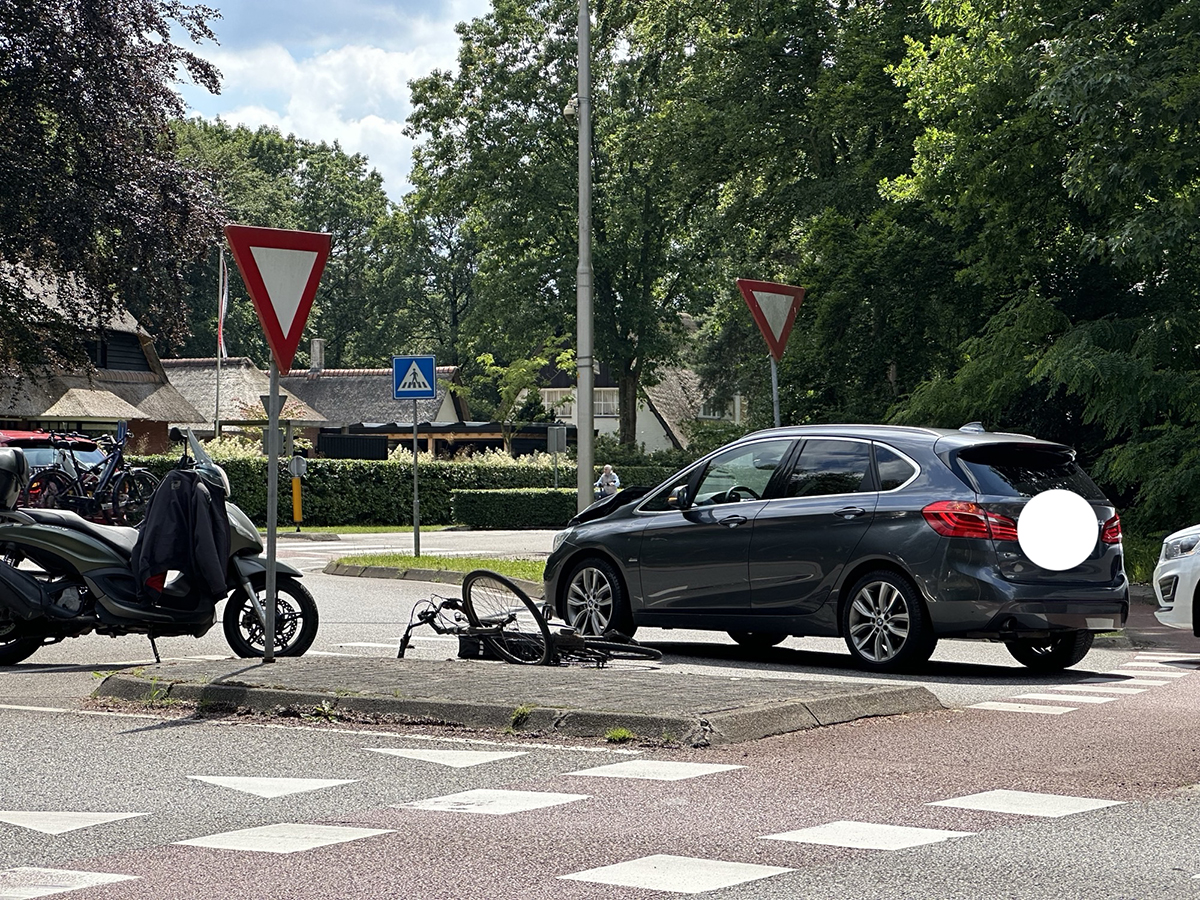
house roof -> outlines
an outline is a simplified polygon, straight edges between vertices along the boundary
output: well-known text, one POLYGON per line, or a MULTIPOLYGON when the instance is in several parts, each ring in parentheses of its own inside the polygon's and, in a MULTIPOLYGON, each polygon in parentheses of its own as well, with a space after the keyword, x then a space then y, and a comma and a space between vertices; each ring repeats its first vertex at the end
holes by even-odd
POLYGON ((662 425, 667 436, 677 448, 682 449, 688 447, 689 439, 683 425, 697 417, 704 400, 704 395, 700 388, 700 378, 694 371, 681 368, 660 369, 658 383, 653 386, 644 388, 650 410, 662 425))
POLYGON ((100 369, 90 379, 84 374, 62 374, 39 380, 25 379, 12 384, 12 390, 0 390, 0 417, 25 420, 104 421, 139 419, 164 422, 197 416, 197 411, 180 392, 154 372, 134 372, 100 369))
MULTIPOLYGON (((220 387, 221 422, 231 424, 264 424, 268 419, 260 398, 270 392, 270 377, 257 367, 248 357, 224 359, 221 364, 220 387)), ((162 359, 161 363, 171 383, 191 403, 197 414, 193 419, 171 419, 171 425, 203 427, 213 422, 216 402, 217 372, 217 358, 191 358, 187 359, 162 359)), ((282 417, 302 425, 327 425, 327 419, 319 412, 284 388, 281 381, 281 395, 285 398, 282 417)))
MULTIPOLYGON (((281 385, 324 415, 330 426, 341 427, 369 422, 381 423, 412 419, 412 401, 398 401, 394 399, 393 370, 389 367, 352 369, 292 370, 281 378, 281 385)), ((436 369, 436 398, 416 401, 418 421, 436 422, 448 392, 457 414, 457 422, 470 418, 464 401, 448 389, 447 383, 459 383, 459 368, 452 366, 441 366, 436 369)))

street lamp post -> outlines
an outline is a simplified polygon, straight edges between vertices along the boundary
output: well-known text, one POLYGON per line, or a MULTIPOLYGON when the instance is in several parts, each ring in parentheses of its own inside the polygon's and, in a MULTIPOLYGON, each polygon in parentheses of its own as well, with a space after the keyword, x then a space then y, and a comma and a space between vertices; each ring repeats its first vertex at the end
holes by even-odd
POLYGON ((587 0, 580 0, 578 28, 578 88, 576 112, 578 118, 579 180, 577 295, 577 473, 578 511, 592 503, 594 456, 593 427, 594 423, 593 404, 594 370, 593 347, 593 272, 591 254, 591 181, 590 14, 587 0))

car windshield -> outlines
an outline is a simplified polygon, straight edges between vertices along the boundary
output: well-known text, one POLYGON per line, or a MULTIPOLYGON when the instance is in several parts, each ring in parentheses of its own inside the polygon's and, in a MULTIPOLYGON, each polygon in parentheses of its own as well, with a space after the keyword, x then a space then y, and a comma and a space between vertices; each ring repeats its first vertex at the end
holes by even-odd
POLYGON ((959 455, 959 460, 974 481, 977 490, 982 494, 1016 497, 1030 497, 1051 489, 1069 490, 1090 501, 1106 503, 1107 498, 1068 453, 1045 448, 1010 446, 988 446, 965 449, 959 455))

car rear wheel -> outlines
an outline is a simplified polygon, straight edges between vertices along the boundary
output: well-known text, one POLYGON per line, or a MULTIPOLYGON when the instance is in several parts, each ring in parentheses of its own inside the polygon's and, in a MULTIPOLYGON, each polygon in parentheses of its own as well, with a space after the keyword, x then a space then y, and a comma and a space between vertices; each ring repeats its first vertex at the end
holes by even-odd
POLYGON ((729 636, 741 646, 753 649, 764 649, 776 646, 788 638, 786 633, 766 631, 728 631, 729 636))
POLYGON ((568 624, 579 634, 591 637, 601 637, 607 632, 614 630, 631 637, 635 630, 624 589, 619 576, 613 566, 605 560, 594 558, 582 561, 572 569, 567 582, 564 617, 568 624))
POLYGON ((1012 656, 1023 665, 1035 671, 1044 672, 1057 671, 1075 665, 1085 657, 1093 645, 1094 637, 1092 632, 1076 631, 1061 636, 1039 640, 1017 640, 1006 642, 1006 646, 1012 656))
POLYGON ((850 653, 861 668, 877 671, 900 671, 925 662, 932 654, 937 642, 917 588, 905 577, 894 571, 878 570, 866 574, 854 584, 842 612, 843 635, 850 653))

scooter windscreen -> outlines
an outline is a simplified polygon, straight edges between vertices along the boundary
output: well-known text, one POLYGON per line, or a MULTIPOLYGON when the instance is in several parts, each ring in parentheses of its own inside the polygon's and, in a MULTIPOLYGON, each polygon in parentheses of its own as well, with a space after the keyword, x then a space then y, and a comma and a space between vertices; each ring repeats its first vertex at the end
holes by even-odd
POLYGON ((223 468, 215 463, 202 444, 195 436, 192 430, 187 428, 187 437, 190 454, 195 461, 195 469, 204 481, 212 483, 214 487, 222 488, 227 499, 231 494, 229 478, 223 468))

